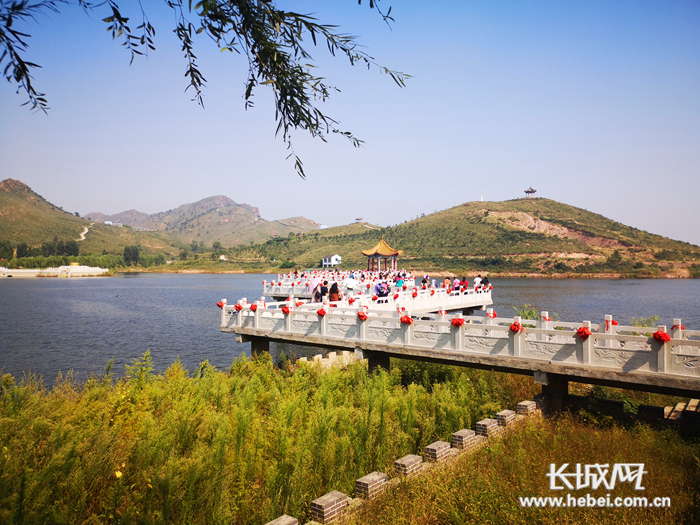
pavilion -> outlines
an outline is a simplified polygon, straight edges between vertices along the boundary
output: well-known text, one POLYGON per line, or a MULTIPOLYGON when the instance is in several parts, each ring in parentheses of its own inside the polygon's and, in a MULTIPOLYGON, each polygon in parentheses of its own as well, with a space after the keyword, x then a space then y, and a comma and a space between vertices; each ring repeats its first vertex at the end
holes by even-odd
POLYGON ((381 270, 381 260, 384 259, 384 270, 396 271, 398 268, 397 260, 399 256, 403 254, 403 250, 396 250, 392 248, 382 238, 379 243, 369 250, 363 250, 362 254, 368 257, 368 262, 367 271, 377 271, 381 270), (390 259, 390 269, 388 262, 390 259))

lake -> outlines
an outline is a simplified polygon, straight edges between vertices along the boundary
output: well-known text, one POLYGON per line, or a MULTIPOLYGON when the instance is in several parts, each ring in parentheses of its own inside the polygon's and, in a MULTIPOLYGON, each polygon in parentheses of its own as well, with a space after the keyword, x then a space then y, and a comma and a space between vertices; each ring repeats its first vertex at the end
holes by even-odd
MULTIPOLYGON (((31 372, 42 376, 47 385, 52 384, 58 372, 72 370, 81 378, 92 372, 101 372, 111 357, 115 359, 114 372, 120 376, 127 364, 150 348, 156 370, 161 373, 179 356, 190 372, 204 359, 220 369, 228 368, 234 359, 244 353, 249 354, 249 343, 235 343, 236 335, 219 332, 220 310, 215 304, 224 297, 231 303, 245 296, 251 301, 261 296, 263 279, 271 280, 269 275, 245 274, 162 274, 140 273, 104 278, 70 278, 0 279, 0 370, 20 378, 24 373, 31 372)), ((681 318, 688 329, 700 327, 700 280, 607 280, 585 279, 493 279, 494 307, 500 317, 514 316, 513 305, 530 304, 541 310, 557 313, 562 321, 602 321, 605 314, 611 314, 623 325, 633 317, 658 315, 670 329, 673 318, 681 318)), ((281 351, 299 356, 311 356, 319 350, 290 345, 273 345, 270 351, 276 359, 281 351)))

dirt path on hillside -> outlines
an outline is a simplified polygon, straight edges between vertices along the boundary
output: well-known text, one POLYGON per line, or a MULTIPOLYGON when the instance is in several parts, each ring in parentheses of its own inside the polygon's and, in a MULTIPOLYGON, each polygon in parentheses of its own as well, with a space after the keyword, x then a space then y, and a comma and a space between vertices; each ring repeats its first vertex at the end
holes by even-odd
MULTIPOLYGON (((88 232, 89 230, 89 226, 86 226, 84 230, 80 235, 80 239, 76 239, 76 241, 83 241, 85 240, 85 236, 88 232)), ((91 227, 94 223, 94 222, 90 224, 91 227)))

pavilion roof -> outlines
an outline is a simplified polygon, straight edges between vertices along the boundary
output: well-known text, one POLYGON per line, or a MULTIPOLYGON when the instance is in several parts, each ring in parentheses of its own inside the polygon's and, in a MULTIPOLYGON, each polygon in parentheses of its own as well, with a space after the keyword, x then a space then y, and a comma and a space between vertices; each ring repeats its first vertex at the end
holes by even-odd
POLYGON ((396 250, 392 248, 386 243, 382 237, 379 243, 372 248, 368 250, 362 250, 363 255, 370 257, 376 255, 387 257, 395 255, 402 255, 404 250, 396 250))

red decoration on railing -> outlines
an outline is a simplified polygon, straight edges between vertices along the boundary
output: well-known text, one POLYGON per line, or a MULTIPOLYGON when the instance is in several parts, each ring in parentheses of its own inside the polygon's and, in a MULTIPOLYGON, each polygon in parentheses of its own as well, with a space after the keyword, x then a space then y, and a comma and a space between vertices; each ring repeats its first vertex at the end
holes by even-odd
POLYGON ((551 317, 547 316, 541 316, 541 319, 545 321, 551 321, 551 317))
POLYGON ((257 304, 252 304, 250 307, 251 311, 255 312, 257 310, 258 306, 257 304))
POLYGON ((576 332, 577 335, 584 341, 586 341, 592 334, 591 330, 589 328, 585 327, 580 327, 576 332))
POLYGON ((493 289, 493 285, 489 285, 489 290, 492 290, 493 289))
POLYGON ((606 332, 610 330, 610 326, 618 326, 618 322, 614 319, 611 321, 606 320, 606 332))
POLYGON ((279 284, 277 285, 282 286, 282 282, 281 281, 277 283, 279 284))
POLYGON ((401 323, 405 324, 410 325, 413 323, 413 319, 409 316, 407 315, 405 315, 400 318, 401 323))
POLYGON ((653 334, 653 338, 657 341, 663 344, 669 342, 671 339, 670 335, 667 333, 659 330, 653 334))
POLYGON ((435 293, 435 290, 433 289, 431 289, 431 295, 432 297, 435 293))
POLYGON ((397 292, 393 297, 394 301, 395 300, 399 298, 399 294, 397 292))
POLYGON ((371 283, 369 283, 365 286, 369 289, 371 285, 369 284, 371 283))
POLYGON ((302 306, 304 303, 301 301, 299 301, 295 303, 295 306, 298 307, 302 306))
POLYGON ((285 315, 289 315, 290 311, 290 308, 287 306, 285 306, 281 308, 281 310, 285 315))
POLYGON ((223 309, 224 305, 225 304, 221 301, 217 302, 216 304, 219 308, 223 309))
POLYGON ((676 329, 680 328, 681 330, 685 330, 685 329, 684 325, 680 324, 682 325, 675 325, 675 323, 672 327, 672 329, 676 329))
POLYGON ((351 306, 355 301, 355 299, 351 297, 348 300, 348 302, 351 306))
POLYGON ((365 312, 361 311, 357 313, 357 315, 359 319, 363 321, 367 320, 368 316, 365 312))
POLYGON ((454 326, 458 328, 464 325, 465 321, 463 318, 453 318, 451 321, 452 326, 454 326))
POLYGON ((244 307, 240 304, 235 304, 234 307, 236 311, 241 311, 243 308, 244 307))
MULTIPOLYGON (((317 309, 317 314, 322 317, 326 315, 327 312, 322 308, 318 310, 317 309)), ((331 306, 333 306, 332 304, 331 306)))
POLYGON ((379 296, 375 295, 372 297, 372 301, 377 301, 378 297, 379 296))
POLYGON ((329 307, 337 307, 337 304, 331 303, 330 302, 329 307))
POLYGON ((493 319, 497 318, 497 314, 494 310, 492 313, 492 314, 487 313, 487 317, 493 319))
POLYGON ((404 285, 402 287, 404 291, 408 288, 406 287, 408 286, 404 285))
POLYGON ((418 296, 418 292, 414 290, 412 294, 412 297, 415 298, 418 296))
POLYGON ((521 334, 524 330, 524 328, 521 323, 517 322, 515 322, 510 325, 510 331, 514 332, 515 333, 521 332, 521 334))

